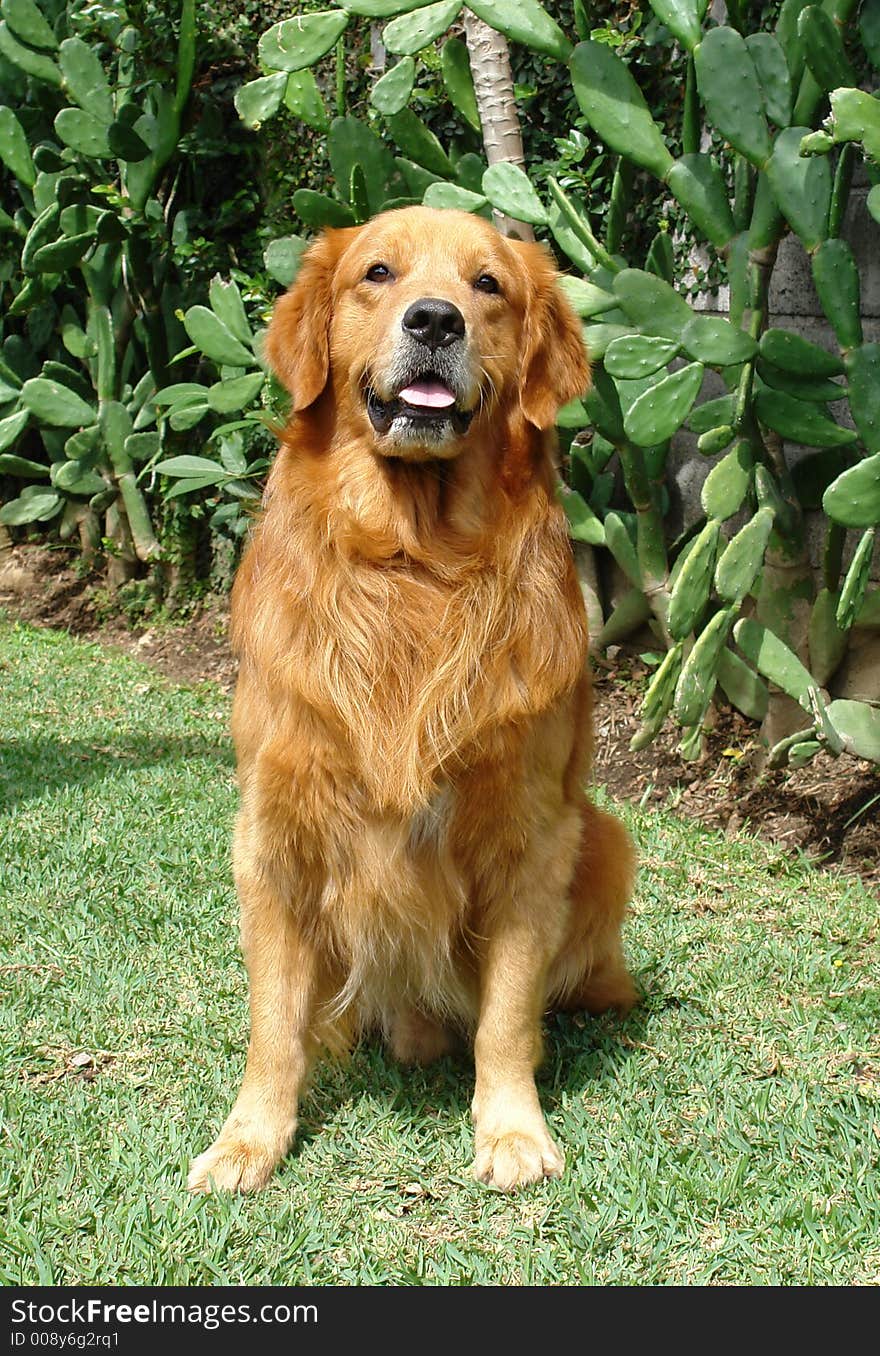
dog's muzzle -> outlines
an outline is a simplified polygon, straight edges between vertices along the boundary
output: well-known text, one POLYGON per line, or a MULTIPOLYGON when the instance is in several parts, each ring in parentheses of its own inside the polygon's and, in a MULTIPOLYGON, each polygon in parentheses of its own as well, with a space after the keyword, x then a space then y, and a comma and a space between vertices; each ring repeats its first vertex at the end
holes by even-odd
POLYGON ((466 433, 475 410, 463 406, 464 392, 469 388, 464 316, 453 303, 439 298, 423 298, 409 305, 401 320, 402 337, 392 367, 383 385, 392 392, 389 397, 381 396, 371 381, 365 391, 367 412, 374 429, 381 435, 392 434, 394 441, 437 443, 466 433))

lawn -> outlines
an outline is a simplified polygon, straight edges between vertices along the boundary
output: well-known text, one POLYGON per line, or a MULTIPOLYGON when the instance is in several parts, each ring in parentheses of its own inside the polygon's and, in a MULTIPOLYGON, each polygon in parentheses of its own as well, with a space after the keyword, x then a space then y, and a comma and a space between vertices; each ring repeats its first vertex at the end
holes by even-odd
POLYGON ((820 871, 747 835, 729 839, 665 812, 623 810, 640 846, 642 866, 627 948, 647 1000, 627 1021, 551 1018, 540 1086, 552 1128, 568 1155, 567 1175, 509 1198, 470 1181, 469 1062, 451 1058, 419 1073, 401 1069, 374 1043, 359 1048, 348 1063, 321 1068, 305 1105, 296 1148, 265 1193, 254 1198, 189 1198, 182 1185, 189 1156, 209 1144, 238 1087, 246 1040, 246 982, 238 951, 228 841, 236 800, 225 694, 210 684, 180 689, 140 664, 95 645, 0 622, 0 952, 3 1089, 1 1281, 11 1283, 514 1285, 880 1283, 880 1025, 876 901, 855 879, 820 871))

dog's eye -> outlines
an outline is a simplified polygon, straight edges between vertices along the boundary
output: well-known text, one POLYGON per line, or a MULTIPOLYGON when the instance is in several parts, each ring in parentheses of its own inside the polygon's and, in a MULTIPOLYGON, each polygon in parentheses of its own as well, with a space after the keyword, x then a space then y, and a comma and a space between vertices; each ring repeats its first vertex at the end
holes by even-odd
POLYGON ((474 281, 474 287, 478 290, 491 294, 496 294, 500 292, 500 286, 497 280, 491 275, 487 273, 483 273, 474 281))
POLYGON ((378 263, 371 266, 367 271, 365 275, 365 280, 376 283, 380 283, 392 280, 393 276, 390 269, 384 264, 378 263))

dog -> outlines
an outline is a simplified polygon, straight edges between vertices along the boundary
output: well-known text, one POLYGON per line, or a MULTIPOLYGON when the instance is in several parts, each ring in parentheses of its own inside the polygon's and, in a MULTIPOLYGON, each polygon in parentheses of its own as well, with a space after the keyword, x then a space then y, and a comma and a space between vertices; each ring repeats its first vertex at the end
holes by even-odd
POLYGON ((406 206, 361 225, 328 231, 308 248, 294 286, 277 303, 266 340, 267 359, 292 396, 292 412, 233 591, 231 634, 241 664, 232 717, 242 801, 234 838, 234 866, 250 987, 251 1038, 242 1088, 216 1142, 191 1165, 191 1190, 262 1188, 294 1141, 299 1094, 320 1051, 342 1052, 367 1030, 381 1030, 399 1060, 427 1062, 446 1052, 455 1036, 474 1039, 475 1177, 504 1191, 562 1173, 565 1161, 544 1120, 535 1084, 545 1010, 628 1010, 637 996, 622 955, 621 927, 633 883, 634 854, 624 826, 585 797, 593 735, 585 611, 556 489, 554 422, 559 407, 588 389, 589 369, 580 329, 543 246, 503 238, 486 219, 461 212, 406 206))

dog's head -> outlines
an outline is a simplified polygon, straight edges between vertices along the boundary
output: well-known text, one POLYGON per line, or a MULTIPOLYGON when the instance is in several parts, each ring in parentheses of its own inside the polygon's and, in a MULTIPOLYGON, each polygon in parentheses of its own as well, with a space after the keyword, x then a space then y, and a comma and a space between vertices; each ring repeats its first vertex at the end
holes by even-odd
POLYGON ((506 240, 485 219, 460 212, 413 207, 387 212, 363 226, 325 232, 307 252, 295 284, 277 305, 266 348, 274 369, 293 395, 293 411, 307 410, 332 385, 337 408, 346 411, 381 454, 411 460, 455 457, 465 448, 470 432, 499 411, 516 409, 538 429, 550 428, 560 406, 587 389, 590 374, 578 321, 556 285, 556 270, 542 246, 506 240))

